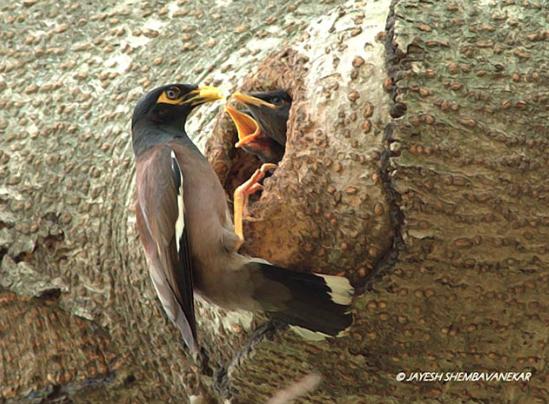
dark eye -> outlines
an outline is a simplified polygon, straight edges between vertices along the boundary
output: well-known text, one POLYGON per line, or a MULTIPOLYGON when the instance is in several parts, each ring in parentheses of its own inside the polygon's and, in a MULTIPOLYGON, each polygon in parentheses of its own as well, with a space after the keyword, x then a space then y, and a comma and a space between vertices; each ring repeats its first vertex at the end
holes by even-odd
POLYGON ((176 87, 172 87, 167 90, 166 93, 167 98, 171 100, 174 100, 178 98, 180 93, 179 89, 176 87))
POLYGON ((275 96, 271 98, 271 103, 275 104, 279 104, 282 101, 280 97, 276 96, 275 96))

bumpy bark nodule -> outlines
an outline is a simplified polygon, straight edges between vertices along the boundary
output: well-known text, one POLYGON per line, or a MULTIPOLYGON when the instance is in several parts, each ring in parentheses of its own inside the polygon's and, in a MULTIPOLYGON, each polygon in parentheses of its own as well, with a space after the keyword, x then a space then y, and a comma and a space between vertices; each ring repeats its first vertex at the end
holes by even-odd
MULTIPOLYGON (((231 396, 235 402, 261 402, 311 371, 323 375, 323 383, 302 399, 311 402, 369 402, 426 399, 453 401, 498 399, 530 402, 547 396, 547 314, 549 239, 547 131, 548 36, 544 3, 513 1, 497 2, 354 1, 338 5, 334 2, 161 2, 105 5, 27 1, 1 6, 0 119, 0 253, 0 398, 11 401, 71 398, 76 401, 177 401, 199 392, 216 400, 231 396), (197 378, 173 326, 165 318, 152 288, 133 225, 134 174, 129 136, 129 118, 136 99, 147 89, 172 81, 214 83, 228 91, 284 87, 295 97, 289 121, 287 153, 259 200, 252 202, 245 251, 293 268, 347 275, 362 292, 354 304, 355 323, 348 337, 318 343, 306 342, 289 331, 274 331, 244 313, 227 313, 198 301, 199 337, 209 355, 214 375, 197 378), (530 370, 533 375, 529 383, 398 383, 395 374, 413 371, 530 370)), ((258 164, 233 149, 234 130, 215 104, 200 109, 188 124, 188 131, 205 149, 228 192, 258 164)))

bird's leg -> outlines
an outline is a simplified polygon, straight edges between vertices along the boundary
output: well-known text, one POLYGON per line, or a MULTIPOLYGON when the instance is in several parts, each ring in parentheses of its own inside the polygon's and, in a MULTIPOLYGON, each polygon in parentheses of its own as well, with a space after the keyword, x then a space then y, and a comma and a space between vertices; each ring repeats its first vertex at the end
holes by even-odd
POLYGON ((262 165, 259 169, 257 169, 251 177, 237 188, 234 193, 234 212, 235 232, 243 243, 244 239, 243 230, 243 219, 245 214, 247 214, 247 207, 249 196, 262 189, 264 187, 258 182, 262 180, 267 172, 276 169, 277 164, 267 163, 262 165))

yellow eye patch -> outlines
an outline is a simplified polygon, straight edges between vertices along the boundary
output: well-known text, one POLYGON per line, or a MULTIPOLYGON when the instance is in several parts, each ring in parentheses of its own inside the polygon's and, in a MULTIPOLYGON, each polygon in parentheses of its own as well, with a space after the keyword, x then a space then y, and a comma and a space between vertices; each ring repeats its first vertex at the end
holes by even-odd
POLYGON ((170 98, 167 93, 169 90, 167 91, 162 92, 162 94, 157 98, 157 103, 162 103, 174 105, 180 105, 184 103, 183 97, 179 96, 173 97, 173 94, 171 98, 170 98))
POLYGON ((166 104, 177 105, 190 104, 191 107, 223 98, 223 96, 220 90, 214 87, 204 86, 188 92, 181 94, 181 91, 177 88, 171 88, 163 92, 158 98, 156 102, 166 104))

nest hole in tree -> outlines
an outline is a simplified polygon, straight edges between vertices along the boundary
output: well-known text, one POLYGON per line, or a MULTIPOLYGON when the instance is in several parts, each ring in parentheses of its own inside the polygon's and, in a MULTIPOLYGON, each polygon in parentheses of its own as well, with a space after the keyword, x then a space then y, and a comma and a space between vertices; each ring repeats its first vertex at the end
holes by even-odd
MULTIPOLYGON (((286 145, 286 139, 281 142, 274 139, 258 120, 246 108, 239 105, 238 111, 253 119, 259 129, 261 141, 257 142, 254 140, 250 143, 239 147, 238 143, 241 139, 238 135, 238 130, 234 121, 232 136, 232 140, 235 147, 231 166, 225 184, 225 188, 231 195, 237 187, 248 179, 256 169, 260 168, 265 163, 281 164, 284 158, 286 145)), ((279 131, 282 138, 287 135, 287 124, 289 116, 283 113, 278 116, 271 116, 271 118, 276 119, 281 126, 286 125, 286 129, 279 131)), ((285 89, 267 89, 268 92, 273 91, 284 94, 290 101, 290 111, 291 109, 291 98, 285 89)), ((253 89, 252 94, 262 93, 267 94, 264 89, 253 89)), ((259 191, 250 197, 252 201, 258 198, 261 192, 259 191)), ((270 177, 275 172, 266 172, 265 178, 270 177)), ((268 113, 272 112, 267 110, 268 113)))
MULTIPOLYGON (((296 136, 295 125, 295 107, 303 101, 305 94, 302 80, 305 60, 293 50, 287 49, 266 57, 260 64, 257 70, 244 80, 243 85, 236 90, 245 94, 273 91, 284 91, 291 99, 291 105, 286 124, 286 141, 284 153, 279 161, 275 162, 280 168, 284 166, 287 148, 292 146, 293 137, 296 136)), ((260 158, 240 148, 236 148, 235 144, 239 141, 237 129, 229 114, 223 110, 218 116, 214 132, 207 145, 207 154, 227 193, 232 197, 236 188, 248 179, 263 163, 260 158), (223 151, 215 153, 215 149, 223 151)), ((261 190, 250 198, 250 204, 260 198, 261 190)), ((276 175, 276 171, 271 174, 267 174, 266 178, 272 175, 276 175)), ((237 103, 230 103, 236 107, 237 103)))
MULTIPOLYGON (((287 124, 285 153, 272 177, 264 179, 264 192, 249 199, 249 216, 244 229, 246 241, 241 251, 291 269, 346 276, 356 285, 363 283, 392 245, 393 231, 384 187, 379 180, 378 155, 381 149, 380 140, 374 137, 362 135, 363 124, 371 118, 360 111, 369 109, 364 100, 349 101, 347 95, 348 86, 331 79, 320 83, 318 64, 296 50, 285 50, 266 57, 235 91, 246 93, 257 91, 285 90, 292 99, 287 124), (345 125, 336 125, 341 111, 357 117, 345 121, 345 125), (353 129, 360 137, 353 143, 346 132, 353 129), (320 94, 321 99, 309 99, 310 95, 320 94), (331 84, 328 93, 322 89, 331 84)), ((235 147, 238 138, 237 131, 230 116, 223 110, 218 115, 213 132, 206 146, 206 155, 231 199, 237 186, 245 182, 262 163, 258 158, 235 147)))

